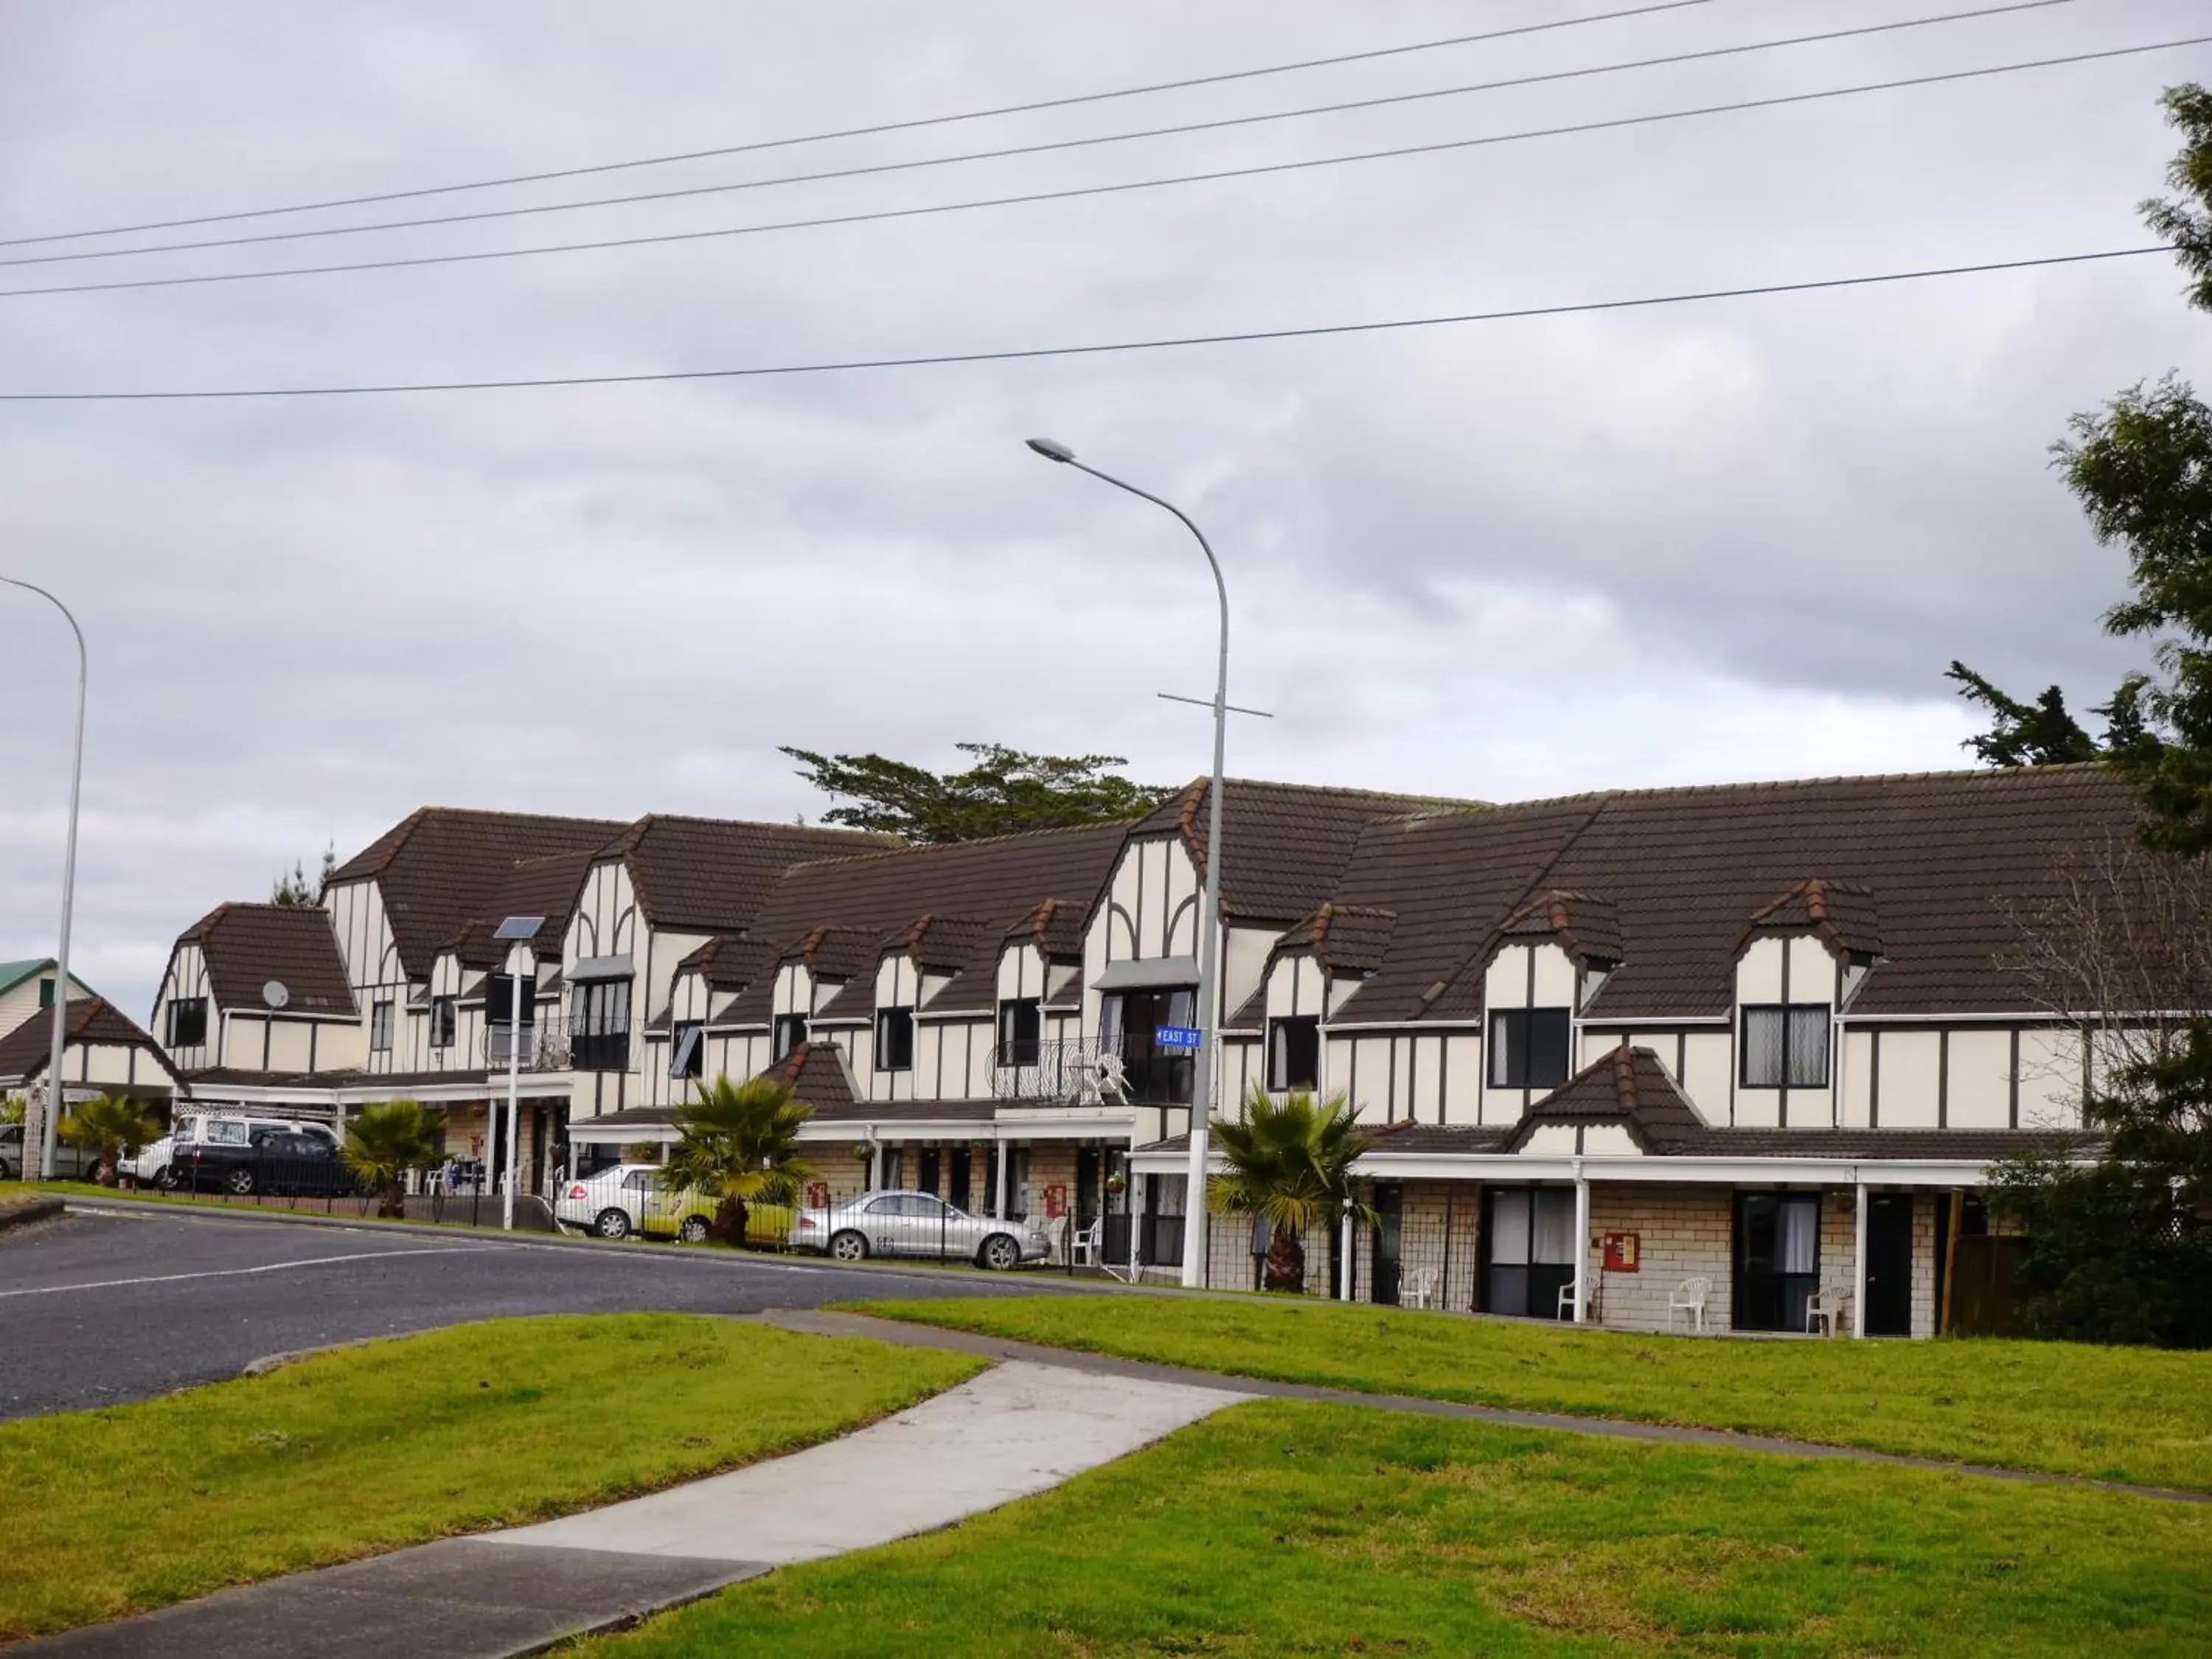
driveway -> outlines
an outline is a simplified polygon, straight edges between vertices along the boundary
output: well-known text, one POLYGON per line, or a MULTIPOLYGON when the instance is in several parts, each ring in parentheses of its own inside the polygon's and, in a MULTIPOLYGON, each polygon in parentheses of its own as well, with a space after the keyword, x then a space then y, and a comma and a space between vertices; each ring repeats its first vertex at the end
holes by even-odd
POLYGON ((840 1300, 1098 1289, 1034 1272, 1001 1277, 938 1270, 905 1272, 659 1245, 584 1246, 471 1233, 434 1237, 374 1226, 322 1226, 155 1209, 91 1212, 74 1209, 66 1218, 0 1241, 0 1419, 121 1403, 236 1375, 253 1360, 279 1352, 507 1316, 666 1310, 718 1314, 813 1308, 840 1300))

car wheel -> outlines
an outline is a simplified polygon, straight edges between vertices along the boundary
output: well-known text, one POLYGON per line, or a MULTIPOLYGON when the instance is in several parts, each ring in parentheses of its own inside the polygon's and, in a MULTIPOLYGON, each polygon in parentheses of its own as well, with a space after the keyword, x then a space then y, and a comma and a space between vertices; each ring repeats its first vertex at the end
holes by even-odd
POLYGON ((836 1233, 830 1241, 830 1253, 834 1259, 847 1261, 858 1261, 866 1259, 870 1252, 866 1238, 859 1231, 848 1230, 836 1233))
POLYGON ((234 1195, 251 1195, 255 1190, 256 1182, 253 1172, 245 1169, 236 1169, 228 1173, 225 1180, 225 1188, 234 1195))
POLYGON ((155 1184, 161 1191, 174 1192, 183 1184, 183 1172, 173 1163, 164 1166, 155 1179, 155 1184))
POLYGON ((600 1237, 611 1240, 621 1240, 629 1237, 632 1230, 630 1219, 627 1212, 620 1207, 611 1206, 599 1213, 594 1223, 593 1231, 600 1237))
POLYGON ((1018 1266, 1020 1260, 1020 1248, 1012 1237, 1002 1234, 991 1236, 981 1246, 978 1257, 979 1265, 988 1270, 1004 1272, 1012 1270, 1018 1266))
POLYGON ((702 1244, 708 1240, 709 1231, 708 1223, 703 1216, 693 1215, 684 1218, 678 1230, 678 1237, 680 1242, 688 1244, 702 1244))

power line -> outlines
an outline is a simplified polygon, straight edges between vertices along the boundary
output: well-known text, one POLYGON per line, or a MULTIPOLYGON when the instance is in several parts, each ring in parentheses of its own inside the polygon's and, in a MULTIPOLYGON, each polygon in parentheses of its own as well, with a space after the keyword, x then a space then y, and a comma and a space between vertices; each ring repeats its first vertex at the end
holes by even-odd
POLYGON ((1792 106, 1859 95, 2134 56, 2212 42, 2212 34, 2179 40, 1678 110, 1322 157, 1115 183, 731 227, 531 246, 239 272, 213 273, 0 289, 0 299, 199 285, 483 262, 561 253, 684 243, 749 235, 919 218, 995 208, 1109 196, 1170 186, 1285 173, 1360 162, 1445 153, 1537 139, 1651 125, 1715 115, 1792 106))
POLYGON ((2073 4, 2077 0, 2014 0, 2013 3, 1431 89, 1101 135, 751 179, 586 199, 343 226, 314 228, 124 248, 103 248, 0 258, 0 267, 33 266, 262 245, 525 217, 921 170, 1244 127, 1316 116, 1369 110, 1722 58, 2073 4))
POLYGON ((0 239, 0 247, 177 228, 543 182, 696 161, 1047 111, 1381 59, 1690 9, 1711 3, 1714 0, 1660 0, 1655 3, 1396 46, 1097 92, 658 155, 452 184, 79 231, 0 239))
POLYGON ((70 403, 254 399, 559 388, 799 376, 887 369, 982 364, 1365 334, 1660 307, 1705 301, 1797 294, 2116 260, 2174 251, 2169 244, 1612 300, 1421 317, 1103 343, 707 369, 455 381, 173 391, 63 392, 0 392, 0 403, 70 403))

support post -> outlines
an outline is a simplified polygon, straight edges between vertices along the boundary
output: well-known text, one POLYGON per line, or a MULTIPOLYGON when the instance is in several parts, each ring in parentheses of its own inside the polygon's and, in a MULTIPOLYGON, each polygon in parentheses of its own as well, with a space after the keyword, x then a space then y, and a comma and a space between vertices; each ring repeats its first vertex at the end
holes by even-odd
POLYGON ((1856 1339, 1866 1336, 1867 1255, 1869 1228, 1870 1201, 1869 1184, 1863 1179, 1856 1183, 1856 1203, 1854 1262, 1854 1288, 1852 1295, 1852 1334, 1856 1339))
POLYGON ((994 1204, 995 1217, 1003 1220, 1009 1218, 1008 1199, 1011 1148, 1002 1139, 998 1144, 995 1163, 994 1204))
MULTIPOLYGON (((503 1231, 513 1231, 516 1168, 519 1138, 519 1057, 525 994, 523 968, 527 953, 522 945, 511 948, 508 964, 510 969, 509 1045, 505 1169, 501 1212, 503 1231)), ((530 975, 534 1030, 535 969, 530 975)))
POLYGON ((1589 1240, 1590 1194, 1589 1182, 1583 1175, 1579 1160, 1575 1164, 1576 1222, 1576 1255, 1573 1295, 1574 1322, 1580 1325, 1587 1319, 1589 1240))

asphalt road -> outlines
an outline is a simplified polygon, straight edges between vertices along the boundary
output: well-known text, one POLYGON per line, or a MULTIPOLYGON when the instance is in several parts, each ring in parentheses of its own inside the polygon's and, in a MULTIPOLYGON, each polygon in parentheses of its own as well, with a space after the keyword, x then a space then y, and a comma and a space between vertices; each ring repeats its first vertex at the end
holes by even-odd
POLYGON ((300 1349, 502 1316, 659 1310, 737 1314, 866 1297, 1005 1294, 1078 1288, 1052 1275, 860 1268, 663 1245, 576 1246, 473 1234, 428 1237, 371 1225, 330 1227, 171 1211, 85 1212, 74 1209, 63 1219, 0 1237, 0 1419, 115 1404, 234 1376, 255 1359, 300 1349))

